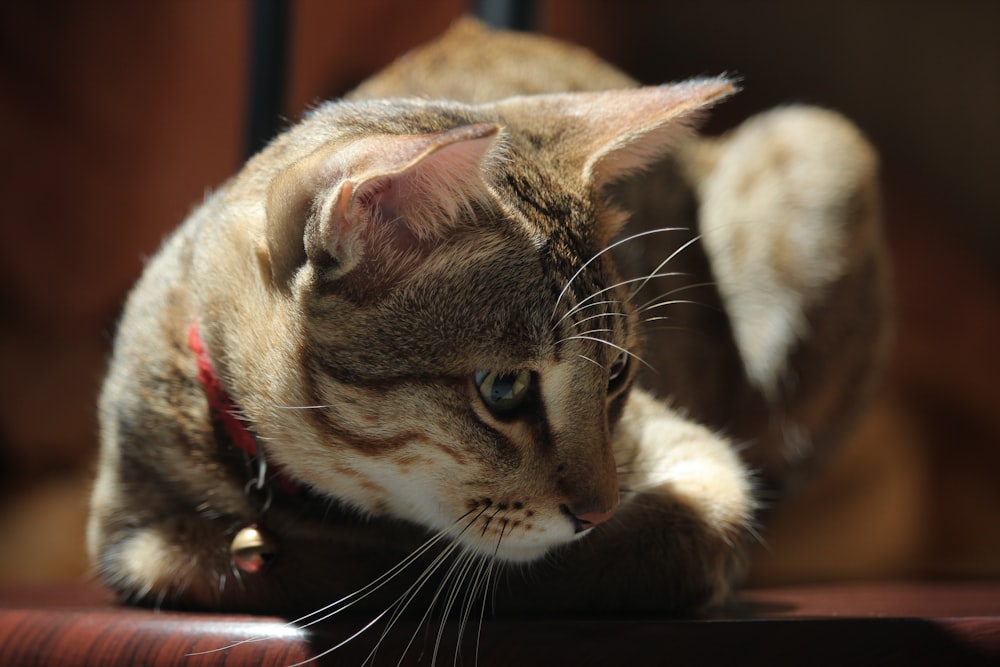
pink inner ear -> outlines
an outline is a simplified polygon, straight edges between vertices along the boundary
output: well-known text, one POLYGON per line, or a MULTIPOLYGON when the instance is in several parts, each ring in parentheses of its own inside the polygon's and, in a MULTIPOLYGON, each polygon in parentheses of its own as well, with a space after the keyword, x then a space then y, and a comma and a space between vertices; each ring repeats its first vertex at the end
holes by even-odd
MULTIPOLYGON (((404 214, 407 201, 410 193, 406 192, 407 178, 402 175, 377 179, 364 184, 362 192, 357 196, 356 206, 368 212, 372 223, 379 224, 385 224, 400 221, 404 214)), ((419 196, 418 192, 413 196, 419 196)))
POLYGON ((356 226, 400 222, 417 238, 429 238, 441 235, 452 227, 472 201, 483 199, 486 195, 482 174, 488 152, 499 129, 496 125, 481 124, 463 127, 433 135, 376 137, 367 149, 374 152, 371 166, 355 178, 357 185, 351 188, 343 187, 339 195, 341 199, 337 207, 343 218, 340 222, 345 237, 350 235, 356 226))
POLYGON ((382 221, 392 218, 386 215, 386 209, 391 208, 393 203, 392 193, 394 182, 392 178, 378 178, 361 184, 357 189, 351 188, 351 192, 345 192, 342 196, 350 198, 344 205, 344 212, 345 218, 352 217, 356 219, 353 224, 350 219, 345 220, 345 225, 358 224, 359 220, 364 224, 370 223, 373 216, 382 221), (349 217, 347 213, 348 208, 351 212, 349 217), (358 220, 358 216, 363 216, 358 220))
POLYGON ((320 207, 319 223, 312 234, 307 230, 307 245, 319 245, 339 261, 344 272, 349 271, 371 247, 381 245, 401 250, 445 235, 472 206, 472 202, 485 200, 490 196, 482 177, 483 170, 488 168, 490 151, 500 130, 497 124, 476 124, 429 135, 381 135, 364 138, 336 151, 324 168, 327 173, 338 174, 339 180, 327 189, 324 203, 320 207))

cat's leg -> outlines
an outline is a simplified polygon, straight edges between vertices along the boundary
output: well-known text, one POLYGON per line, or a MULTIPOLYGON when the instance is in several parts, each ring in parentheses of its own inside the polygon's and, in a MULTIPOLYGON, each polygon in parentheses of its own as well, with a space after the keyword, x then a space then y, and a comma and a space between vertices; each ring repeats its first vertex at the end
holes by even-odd
MULTIPOLYGON (((668 592, 671 598, 659 597, 658 601, 677 601, 679 610, 714 606, 725 602, 745 571, 745 549, 752 538, 755 507, 753 479, 732 444, 721 435, 687 419, 644 391, 634 389, 615 435, 622 504, 616 524, 611 526, 618 535, 595 533, 593 548, 599 549, 603 543, 617 553, 628 550, 635 562, 626 567, 646 574, 636 580, 658 597, 668 592)), ((580 548, 592 548, 585 541, 580 548)))
POLYGON ((698 196, 700 233, 750 386, 762 396, 768 409, 736 435, 757 440, 745 453, 751 462, 779 486, 796 465, 840 438, 866 399, 885 347, 887 326, 885 274, 874 151, 852 124, 833 112, 807 107, 788 107, 756 116, 722 139, 695 141, 681 154, 680 161, 698 196))

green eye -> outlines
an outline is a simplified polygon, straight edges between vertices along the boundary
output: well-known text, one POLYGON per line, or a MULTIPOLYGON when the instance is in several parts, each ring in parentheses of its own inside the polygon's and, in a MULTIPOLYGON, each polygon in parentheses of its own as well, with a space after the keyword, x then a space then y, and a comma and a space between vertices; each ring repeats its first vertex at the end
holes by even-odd
POLYGON ((527 397, 532 383, 532 372, 525 370, 513 373, 501 373, 486 371, 478 371, 473 375, 480 394, 487 407, 497 415, 506 415, 519 407, 527 397))

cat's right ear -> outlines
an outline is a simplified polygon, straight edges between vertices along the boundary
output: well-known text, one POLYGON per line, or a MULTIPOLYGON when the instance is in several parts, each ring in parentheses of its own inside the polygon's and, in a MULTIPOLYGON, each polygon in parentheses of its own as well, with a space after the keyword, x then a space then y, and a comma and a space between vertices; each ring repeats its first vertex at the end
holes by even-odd
POLYGON ((469 203, 487 196, 482 174, 500 129, 496 124, 484 123, 464 126, 426 135, 375 135, 324 146, 284 170, 271 184, 266 205, 266 230, 259 258, 273 285, 287 290, 299 268, 309 261, 331 260, 341 275, 356 267, 373 243, 389 243, 401 236, 422 241, 445 235, 469 203))

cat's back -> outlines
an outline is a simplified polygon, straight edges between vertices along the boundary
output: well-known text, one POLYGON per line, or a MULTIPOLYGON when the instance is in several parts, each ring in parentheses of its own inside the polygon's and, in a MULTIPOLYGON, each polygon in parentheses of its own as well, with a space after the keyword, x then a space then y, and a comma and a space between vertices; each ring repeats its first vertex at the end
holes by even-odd
POLYGON ((370 99, 407 96, 454 100, 469 103, 479 103, 516 95, 625 88, 635 86, 636 82, 618 69, 600 60, 587 50, 541 36, 491 30, 477 21, 466 18, 459 21, 439 40, 405 55, 354 90, 348 97, 352 99, 370 99))

